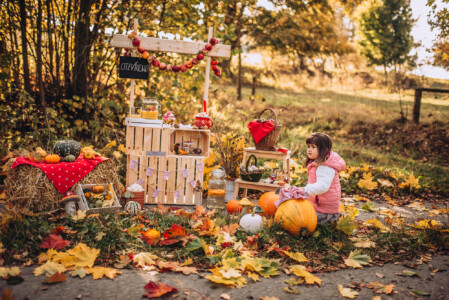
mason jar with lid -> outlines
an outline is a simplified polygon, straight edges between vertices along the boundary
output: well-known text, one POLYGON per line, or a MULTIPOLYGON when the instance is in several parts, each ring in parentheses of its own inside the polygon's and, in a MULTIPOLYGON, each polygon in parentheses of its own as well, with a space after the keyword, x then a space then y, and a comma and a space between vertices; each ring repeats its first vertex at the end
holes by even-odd
POLYGON ((159 119, 161 112, 161 103, 154 97, 144 97, 142 101, 141 116, 142 118, 146 119, 150 119, 154 120, 159 119))
POLYGON ((225 209, 226 181, 225 182, 226 175, 225 170, 221 167, 211 171, 211 176, 208 185, 208 194, 206 207, 210 209, 225 209))

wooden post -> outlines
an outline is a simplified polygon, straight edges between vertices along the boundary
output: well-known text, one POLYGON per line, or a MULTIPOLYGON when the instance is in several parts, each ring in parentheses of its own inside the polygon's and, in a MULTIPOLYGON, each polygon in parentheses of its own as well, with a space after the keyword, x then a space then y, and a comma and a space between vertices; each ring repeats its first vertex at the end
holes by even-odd
MULTIPOLYGON (((130 90, 131 88, 130 95, 130 108, 129 117, 133 116, 132 115, 132 109, 134 105, 134 101, 135 83, 135 79, 131 79, 131 85, 130 90)), ((134 19, 134 24, 133 29, 136 33, 137 32, 138 26, 138 20, 136 19, 134 19)), ((134 52, 132 54, 134 55, 135 54, 135 50, 131 50, 134 52)))
MULTIPOLYGON (((210 73, 211 61, 211 57, 207 55, 206 64, 205 83, 204 95, 203 100, 203 108, 204 112, 207 112, 207 105, 208 99, 209 85, 210 73)), ((213 36, 213 27, 209 27, 208 38, 207 42, 208 44, 210 40, 213 36)))
POLYGON ((419 123, 420 111, 421 101, 422 95, 422 91, 420 88, 416 88, 418 89, 415 89, 414 103, 413 114, 413 118, 414 122, 418 124, 419 123))

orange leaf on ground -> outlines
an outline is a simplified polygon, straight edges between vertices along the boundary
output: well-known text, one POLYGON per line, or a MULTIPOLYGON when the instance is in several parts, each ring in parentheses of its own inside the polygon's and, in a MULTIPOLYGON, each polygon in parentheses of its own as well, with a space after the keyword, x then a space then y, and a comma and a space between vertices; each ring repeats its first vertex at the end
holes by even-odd
POLYGON ((54 234, 50 234, 49 236, 45 238, 43 243, 40 246, 40 248, 44 248, 48 249, 52 248, 56 248, 60 250, 70 245, 70 242, 66 240, 65 240, 59 235, 54 234))
POLYGON ((120 274, 122 273, 118 270, 113 268, 109 268, 105 267, 96 266, 88 270, 93 275, 93 279, 95 280, 98 279, 102 279, 104 275, 110 279, 114 279, 118 274, 120 274))
POLYGON ((390 284, 392 285, 383 285, 382 283, 376 282, 370 282, 369 284, 364 287, 366 287, 374 290, 374 292, 378 294, 380 293, 391 294, 395 286, 396 285, 390 284))
POLYGON ((185 228, 180 225, 176 224, 172 224, 172 225, 171 229, 168 229, 163 235, 164 238, 168 239, 182 237, 186 235, 186 231, 185 228))
POLYGON ((145 285, 145 291, 148 293, 143 295, 143 297, 152 298, 157 298, 168 293, 177 292, 177 289, 164 283, 160 283, 151 281, 149 283, 145 285))
POLYGON ((52 284, 66 281, 67 280, 67 276, 63 273, 55 273, 49 278, 43 281, 43 283, 50 284, 52 284))
POLYGON ((154 245, 159 241, 161 236, 159 231, 155 229, 151 229, 151 228, 146 231, 140 231, 141 235, 142 233, 141 239, 145 241, 146 243, 150 245, 154 245))

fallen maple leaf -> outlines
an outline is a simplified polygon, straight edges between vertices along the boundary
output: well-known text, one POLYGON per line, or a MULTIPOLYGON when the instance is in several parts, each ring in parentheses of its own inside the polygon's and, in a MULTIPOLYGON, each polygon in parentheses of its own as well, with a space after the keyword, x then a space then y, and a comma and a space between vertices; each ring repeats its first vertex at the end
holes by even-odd
POLYGON ((53 229, 54 234, 60 235, 58 234, 64 233, 65 229, 65 228, 66 227, 62 226, 57 225, 56 228, 53 229))
POLYGON ((363 175, 363 179, 360 179, 359 183, 358 181, 358 186, 363 189, 370 190, 377 188, 378 184, 378 183, 372 180, 371 173, 364 173, 363 175))
POLYGON ((68 277, 63 273, 55 273, 49 278, 43 280, 42 283, 48 284, 52 284, 67 281, 67 280, 68 277))
POLYGON ((84 268, 77 268, 76 270, 72 271, 70 275, 72 276, 70 277, 74 277, 79 276, 81 278, 83 278, 88 274, 90 273, 84 268))
POLYGON ((389 228, 383 225, 378 219, 374 218, 372 219, 366 220, 364 223, 365 226, 372 226, 377 228, 384 232, 389 231, 389 228))
POLYGON ((174 269, 179 267, 179 262, 169 261, 158 261, 157 264, 158 268, 162 270, 166 269, 169 270, 174 270, 174 269))
POLYGON ((368 265, 371 260, 369 256, 368 255, 364 255, 358 250, 351 252, 347 259, 344 260, 345 264, 350 267, 357 268, 363 268, 363 265, 368 265))
POLYGON ((120 260, 116 263, 114 265, 115 268, 120 269, 121 269, 128 265, 131 261, 130 257, 127 255, 120 255, 120 260))
POLYGON ((46 263, 41 266, 36 268, 34 271, 34 275, 37 276, 42 275, 40 274, 45 274, 48 276, 50 276, 56 273, 62 273, 66 271, 66 269, 64 265, 56 263, 56 262, 47 261, 46 263))
POLYGON ((164 238, 169 239, 185 236, 186 235, 186 231, 185 228, 180 225, 176 224, 173 223, 170 230, 169 228, 163 235, 164 238))
POLYGON ((337 221, 336 228, 347 234, 351 234, 357 227, 353 220, 353 217, 349 216, 345 216, 347 217, 341 218, 337 221))
POLYGON ((159 297, 168 293, 177 292, 178 290, 174 287, 168 285, 164 283, 159 283, 151 281, 150 282, 146 284, 144 288, 147 293, 142 296, 144 297, 151 298, 155 298, 159 297))
POLYGON ((75 221, 83 220, 86 216, 87 211, 84 211, 78 210, 76 215, 74 215, 72 216, 72 220, 75 221))
POLYGON ((226 270, 220 270, 221 276, 222 276, 227 279, 232 278, 237 278, 242 276, 242 274, 237 270, 233 268, 230 269, 225 271, 226 270))
POLYGON ((66 247, 70 245, 70 241, 65 240, 59 235, 54 234, 50 234, 49 236, 45 238, 43 243, 40 246, 40 248, 44 248, 48 249, 51 248, 55 248, 61 250, 66 247))
POLYGON ((75 247, 64 252, 57 253, 52 259, 55 262, 59 262, 67 267, 73 266, 78 267, 87 267, 91 268, 100 252, 100 249, 91 248, 84 244, 79 242, 75 247))
POLYGON ((141 235, 141 239, 145 241, 147 244, 151 245, 155 245, 160 239, 161 235, 160 231, 151 228, 146 231, 140 231, 141 235))
POLYGON ((17 267, 8 268, 4 267, 0 267, 0 277, 4 278, 5 277, 12 276, 16 276, 20 274, 20 269, 17 267))
POLYGON ((104 275, 110 279, 113 279, 118 275, 122 273, 118 270, 113 268, 109 268, 105 267, 96 266, 94 267, 89 269, 89 273, 93 275, 93 278, 94 280, 98 279, 102 279, 104 275))
POLYGON ((355 291, 348 288, 344 288, 341 284, 340 286, 339 284, 338 289, 340 293, 343 297, 352 299, 356 298, 359 294, 359 293, 355 291))
POLYGON ((283 290, 288 293, 295 294, 300 294, 300 290, 297 288, 289 286, 286 287, 285 286, 283 290))
POLYGON ((366 238, 350 238, 350 240, 354 242, 354 246, 358 248, 372 248, 376 246, 376 243, 366 238))
POLYGON ((150 265, 154 265, 155 263, 154 259, 155 260, 159 257, 148 252, 140 252, 142 253, 135 254, 133 257, 133 262, 137 264, 137 265, 141 267, 145 267, 146 264, 150 265))
POLYGON ((196 267, 180 266, 174 269, 175 272, 181 272, 185 275, 196 274, 198 273, 198 271, 196 267))
POLYGON ((382 283, 376 282, 371 282, 368 284, 364 286, 371 289, 374 289, 374 292, 379 294, 380 293, 391 294, 395 286, 396 285, 390 284, 392 285, 383 285, 382 283))
POLYGON ((304 266, 300 265, 294 265, 289 267, 290 271, 297 276, 304 278, 306 284, 312 284, 316 283, 319 285, 321 285, 322 280, 319 278, 308 272, 304 266))
POLYGON ((304 255, 303 253, 298 252, 294 252, 284 251, 285 254, 291 258, 299 262, 308 262, 308 260, 304 255))

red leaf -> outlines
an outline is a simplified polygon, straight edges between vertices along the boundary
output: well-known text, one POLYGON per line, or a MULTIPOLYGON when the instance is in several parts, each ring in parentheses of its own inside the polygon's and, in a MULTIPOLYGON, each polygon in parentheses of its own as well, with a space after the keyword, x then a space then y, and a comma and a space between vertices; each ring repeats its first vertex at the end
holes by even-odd
POLYGON ((177 292, 177 289, 168 285, 164 283, 159 283, 151 281, 149 283, 145 285, 145 291, 149 293, 143 295, 144 297, 151 298, 157 298, 165 294, 173 292, 177 292))
POLYGON ((57 227, 53 229, 54 234, 58 235, 65 232, 66 228, 64 226, 60 226, 58 225, 57 227))
POLYGON ((180 239, 176 239, 177 238, 173 239, 165 239, 160 241, 160 244, 163 245, 171 245, 176 243, 180 241, 180 239))
POLYGON ((164 238, 169 239, 174 238, 181 237, 186 235, 186 231, 185 228, 180 225, 176 224, 172 224, 172 228, 167 230, 163 235, 164 238))
POLYGON ((277 247, 273 249, 281 255, 279 256, 286 257, 285 251, 289 251, 290 249, 290 248, 288 245, 283 248, 279 248, 277 247))
POLYGON ((66 240, 63 239, 60 235, 50 234, 49 236, 45 238, 43 243, 39 246, 42 248, 48 248, 46 249, 52 248, 56 248, 60 250, 70 245, 70 242, 66 240))

